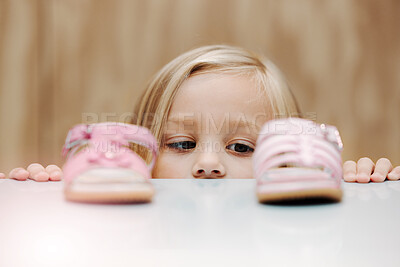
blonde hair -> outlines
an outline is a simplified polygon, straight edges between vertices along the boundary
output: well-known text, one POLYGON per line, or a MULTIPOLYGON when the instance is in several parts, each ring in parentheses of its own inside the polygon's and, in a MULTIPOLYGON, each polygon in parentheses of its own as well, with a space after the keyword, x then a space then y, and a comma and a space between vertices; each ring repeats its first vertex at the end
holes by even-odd
MULTIPOLYGON (((181 85, 185 80, 194 75, 212 72, 234 73, 241 74, 250 74, 256 82, 259 92, 263 92, 272 109, 274 118, 280 117, 300 117, 300 112, 296 101, 285 79, 277 67, 270 61, 242 48, 225 45, 210 45, 191 50, 177 57, 162 68, 153 78, 140 98, 134 110, 134 116, 131 123, 149 128, 160 145, 162 142, 163 133, 170 110, 176 94, 181 85)), ((148 153, 144 158, 148 161, 150 156, 148 153)))

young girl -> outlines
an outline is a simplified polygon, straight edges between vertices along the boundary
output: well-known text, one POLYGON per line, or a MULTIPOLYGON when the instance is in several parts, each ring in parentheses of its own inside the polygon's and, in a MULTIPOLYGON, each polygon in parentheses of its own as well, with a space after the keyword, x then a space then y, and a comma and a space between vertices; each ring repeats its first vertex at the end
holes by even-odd
MULTIPOLYGON (((253 178, 251 159, 256 144, 257 134, 263 124, 271 119, 289 117, 301 117, 296 101, 285 80, 279 71, 271 62, 260 57, 249 51, 236 47, 221 45, 212 45, 198 48, 185 53, 173 60, 158 72, 140 99, 134 113, 133 124, 144 126, 150 129, 160 145, 160 152, 152 174, 152 178, 253 178)), ((358 162, 348 161, 343 164, 344 180, 348 182, 381 182, 386 179, 393 180, 400 180, 400 165, 394 168, 388 159, 383 158, 374 163, 370 158, 361 158, 358 162)), ((9 177, 20 180, 32 179, 36 181, 61 180, 61 169, 54 165, 44 167, 39 164, 31 164, 27 169, 17 168, 11 171, 9 177)), ((150 155, 143 155, 149 162, 150 155)))

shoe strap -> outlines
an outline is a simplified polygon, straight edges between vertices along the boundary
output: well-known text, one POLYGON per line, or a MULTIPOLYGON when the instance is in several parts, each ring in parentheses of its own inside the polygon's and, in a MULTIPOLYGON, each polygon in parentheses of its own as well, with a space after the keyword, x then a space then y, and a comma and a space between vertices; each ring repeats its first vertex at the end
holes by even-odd
POLYGON ((299 166, 315 168, 320 168, 329 173, 334 177, 342 177, 342 166, 341 153, 343 146, 338 130, 333 126, 323 124, 319 125, 311 121, 298 118, 290 118, 271 121, 265 124, 260 132, 257 142, 257 148, 253 156, 254 171, 256 177, 260 177, 263 173, 269 169, 278 167, 283 165, 292 164, 299 166))
POLYGON ((115 122, 103 122, 105 123, 85 124, 78 124, 69 130, 62 152, 63 157, 70 155, 80 147, 83 145, 90 143, 95 143, 100 144, 103 142, 109 142, 116 146, 129 146, 129 143, 134 143, 148 148, 152 153, 152 160, 148 167, 151 170, 154 166, 158 151, 158 145, 156 140, 152 134, 147 128, 131 124, 115 122))

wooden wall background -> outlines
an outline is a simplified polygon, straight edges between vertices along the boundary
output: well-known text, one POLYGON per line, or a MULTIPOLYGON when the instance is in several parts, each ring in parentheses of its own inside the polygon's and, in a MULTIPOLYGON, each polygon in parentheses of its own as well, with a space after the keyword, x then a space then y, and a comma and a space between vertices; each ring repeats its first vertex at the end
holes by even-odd
POLYGON ((0 0, 0 170, 7 173, 12 167, 25 166, 34 160, 44 164, 61 163, 60 152, 67 131, 72 125, 82 122, 87 114, 98 116, 99 120, 123 120, 127 112, 131 112, 136 98, 154 73, 170 60, 185 51, 200 45, 226 43, 245 47, 267 55, 280 67, 292 84, 303 111, 317 117, 317 121, 337 125, 342 134, 345 146, 344 159, 356 159, 367 155, 375 159, 385 156, 400 165, 400 2, 395 0, 309 0, 110 0, 0 0))

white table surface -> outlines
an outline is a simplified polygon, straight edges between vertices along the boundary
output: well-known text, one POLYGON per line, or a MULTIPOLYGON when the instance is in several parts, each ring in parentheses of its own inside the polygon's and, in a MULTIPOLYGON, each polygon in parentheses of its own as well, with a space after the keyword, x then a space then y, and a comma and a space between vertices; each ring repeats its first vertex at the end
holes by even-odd
POLYGON ((333 204, 290 206, 262 205, 255 200, 255 180, 177 180, 169 179, 153 180, 157 193, 152 203, 136 205, 102 205, 73 203, 63 200, 63 182, 38 183, 33 181, 22 182, 5 179, 0 181, 0 267, 17 266, 383 266, 400 266, 400 181, 375 184, 343 184, 345 194, 342 203, 333 204))

